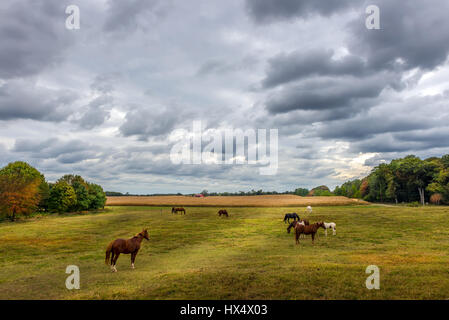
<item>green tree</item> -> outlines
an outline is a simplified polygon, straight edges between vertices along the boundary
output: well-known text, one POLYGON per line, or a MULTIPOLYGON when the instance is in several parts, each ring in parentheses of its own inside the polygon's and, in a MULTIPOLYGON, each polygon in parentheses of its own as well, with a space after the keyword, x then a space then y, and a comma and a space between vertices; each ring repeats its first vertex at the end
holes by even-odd
POLYGON ((56 212, 60 213, 67 212, 71 210, 75 209, 77 202, 76 193, 72 186, 65 181, 61 180, 55 184, 50 186, 50 196, 48 202, 49 210, 52 212, 56 212))
POLYGON ((98 209, 104 208, 106 201, 106 195, 101 186, 96 184, 89 183, 88 185, 89 195, 90 202, 89 209, 97 210, 98 209))
POLYGON ((309 191, 307 188, 297 188, 296 190, 295 188, 294 194, 299 196, 303 196, 303 197, 308 195, 309 191))
POLYGON ((57 181, 60 182, 65 182, 73 187, 76 195, 76 205, 71 209, 78 211, 85 210, 89 210, 91 198, 89 196, 89 185, 81 176, 69 174, 64 176, 57 181))

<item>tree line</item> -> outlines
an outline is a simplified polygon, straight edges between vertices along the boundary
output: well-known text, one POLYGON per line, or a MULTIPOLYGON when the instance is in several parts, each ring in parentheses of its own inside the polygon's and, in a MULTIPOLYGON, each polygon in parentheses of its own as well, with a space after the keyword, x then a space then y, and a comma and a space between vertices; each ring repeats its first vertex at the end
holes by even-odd
POLYGON ((74 212, 92 210, 103 208, 106 202, 106 196, 101 186, 96 184, 85 181, 81 176, 69 174, 62 177, 54 183, 50 183, 46 181, 44 176, 36 169, 25 162, 18 161, 9 164, 0 170, 0 218, 8 218, 13 221, 19 216, 24 215, 29 215, 37 211, 41 212, 54 213, 74 212))
POLYGON ((391 202, 393 203, 412 202, 440 204, 449 204, 449 155, 445 155, 440 158, 436 157, 427 158, 423 160, 413 155, 410 155, 403 158, 395 159, 388 163, 382 163, 375 167, 367 177, 346 182, 341 186, 335 187, 334 194, 344 196, 355 198, 360 198, 372 202, 391 202))

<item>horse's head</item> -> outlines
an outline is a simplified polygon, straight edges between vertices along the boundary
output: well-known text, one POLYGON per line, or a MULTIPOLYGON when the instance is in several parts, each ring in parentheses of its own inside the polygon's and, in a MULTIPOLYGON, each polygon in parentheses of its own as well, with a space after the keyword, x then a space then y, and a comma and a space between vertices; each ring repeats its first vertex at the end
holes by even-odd
POLYGON ((325 229, 324 222, 317 222, 318 229, 320 227, 322 227, 324 229, 325 229))
POLYGON ((141 235, 144 239, 149 240, 149 234, 147 230, 148 229, 144 229, 143 231, 138 234, 141 235))
POLYGON ((291 223, 290 224, 287 228, 287 232, 290 233, 291 228, 295 227, 296 223, 298 222, 294 221, 291 223))

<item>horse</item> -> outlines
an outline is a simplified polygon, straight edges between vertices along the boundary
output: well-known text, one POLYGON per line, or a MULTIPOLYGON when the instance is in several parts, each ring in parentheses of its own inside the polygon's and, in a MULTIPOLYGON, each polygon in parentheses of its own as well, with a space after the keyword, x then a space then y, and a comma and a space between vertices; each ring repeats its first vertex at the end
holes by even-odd
POLYGON ((175 213, 179 212, 178 211, 182 213, 184 213, 184 215, 186 214, 186 210, 182 207, 178 208, 172 207, 172 211, 170 212, 175 213))
POLYGON ((289 219, 294 219, 295 222, 297 218, 299 221, 300 219, 300 217, 295 213, 287 213, 286 215, 285 213, 284 220, 283 220, 285 224, 286 220, 289 224, 290 223, 289 219))
MULTIPOLYGON (((300 224, 304 226, 308 226, 309 225, 309 221, 305 219, 301 219, 297 221, 296 220, 291 223, 290 224, 288 228, 287 226, 287 232, 290 233, 291 228, 295 228, 297 224, 300 224)), ((304 235, 303 235, 304 237, 306 236, 304 235)))
POLYGON ((291 223, 290 224, 287 228, 287 233, 290 233, 291 228, 295 228, 297 224, 301 224, 304 225, 304 221, 300 222, 295 220, 296 221, 294 221, 291 223))
POLYGON ((327 236, 327 229, 332 229, 334 237, 336 234, 336 224, 333 222, 328 223, 324 222, 325 235, 327 236))
POLYGON ((219 216, 224 215, 227 217, 229 217, 227 210, 219 210, 218 213, 219 216))
POLYGON ((311 206, 307 206, 306 210, 310 215, 312 212, 312 207, 311 206))
POLYGON ((305 234, 306 235, 311 234, 312 238, 312 244, 314 244, 315 234, 316 234, 318 229, 321 227, 324 229, 324 223, 322 222, 318 222, 311 225, 305 226, 301 224, 296 224, 295 229, 295 234, 296 244, 299 244, 299 238, 301 234, 305 234))
POLYGON ((107 248, 106 253, 105 263, 108 264, 110 260, 110 263, 112 272, 117 272, 116 265, 117 260, 121 252, 122 253, 127 254, 131 254, 131 268, 134 269, 134 262, 141 245, 141 241, 144 239, 149 240, 149 235, 147 229, 144 229, 143 231, 137 234, 132 238, 126 240, 124 239, 117 239, 111 242, 110 243, 107 248))

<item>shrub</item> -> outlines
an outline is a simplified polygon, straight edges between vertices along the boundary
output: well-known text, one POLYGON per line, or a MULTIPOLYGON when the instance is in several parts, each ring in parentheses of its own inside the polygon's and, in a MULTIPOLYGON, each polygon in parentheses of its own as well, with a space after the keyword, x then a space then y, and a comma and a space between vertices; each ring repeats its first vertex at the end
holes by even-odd
POLYGON ((441 194, 437 193, 435 194, 433 194, 430 198, 430 203, 434 204, 439 205, 443 199, 443 196, 441 194))

